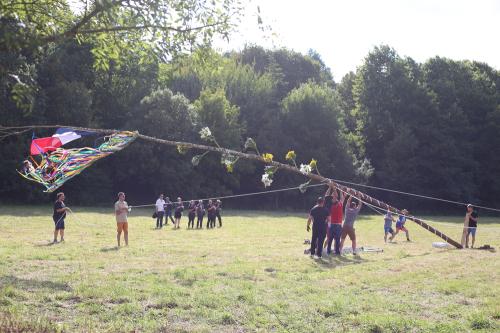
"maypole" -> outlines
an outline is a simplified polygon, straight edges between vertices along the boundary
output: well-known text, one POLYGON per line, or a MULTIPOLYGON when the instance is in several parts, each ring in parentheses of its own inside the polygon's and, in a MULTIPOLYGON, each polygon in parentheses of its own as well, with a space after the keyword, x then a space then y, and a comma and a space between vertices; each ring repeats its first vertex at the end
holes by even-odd
MULTIPOLYGON (((402 214, 401 210, 386 203, 372 197, 362 192, 337 183, 331 179, 318 174, 312 173, 312 170, 306 171, 300 169, 295 165, 290 165, 275 161, 268 157, 270 154, 263 155, 246 153, 221 147, 213 140, 218 146, 211 146, 186 142, 161 139, 141 134, 137 132, 136 138, 161 144, 177 147, 179 151, 191 149, 195 149, 220 153, 224 156, 229 157, 233 164, 240 158, 259 161, 267 165, 267 167, 273 169, 272 173, 280 169, 299 174, 307 177, 312 180, 331 185, 356 198, 375 206, 398 214, 402 214)), ((109 135, 121 132, 121 131, 110 129, 98 129, 69 126, 55 125, 34 125, 32 126, 8 127, 0 127, 0 139, 8 136, 21 134, 36 129, 66 127, 81 131, 91 131, 109 135)), ((457 248, 461 249, 462 245, 448 236, 421 220, 412 216, 405 216, 410 220, 457 248)))

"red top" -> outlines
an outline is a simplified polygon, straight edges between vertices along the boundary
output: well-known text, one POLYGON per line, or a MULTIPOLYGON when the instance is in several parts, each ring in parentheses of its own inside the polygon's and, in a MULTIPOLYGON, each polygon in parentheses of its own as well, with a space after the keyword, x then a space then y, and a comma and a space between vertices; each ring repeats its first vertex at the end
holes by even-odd
POLYGON ((332 205, 330 212, 331 223, 334 224, 342 224, 343 216, 343 206, 342 202, 338 201, 332 205))

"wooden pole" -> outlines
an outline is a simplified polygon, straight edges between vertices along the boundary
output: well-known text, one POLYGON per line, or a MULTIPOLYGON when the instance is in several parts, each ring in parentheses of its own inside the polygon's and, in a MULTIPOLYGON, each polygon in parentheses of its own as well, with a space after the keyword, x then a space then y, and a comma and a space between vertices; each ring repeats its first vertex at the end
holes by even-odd
MULTIPOLYGON (((330 184, 339 189, 359 199, 386 210, 400 214, 403 214, 400 210, 383 202, 369 196, 359 191, 337 183, 328 178, 312 173, 302 173, 299 169, 294 166, 274 161, 269 161, 258 155, 245 153, 229 149, 186 142, 166 140, 144 135, 138 133, 137 137, 147 141, 173 146, 178 146, 191 149, 196 149, 221 153, 235 156, 246 159, 259 161, 265 164, 274 166, 280 169, 284 169, 299 174, 303 175, 309 178, 326 184, 330 184)), ((4 133, 11 130, 13 135, 21 134, 36 128, 52 128, 65 127, 83 131, 91 131, 106 134, 113 134, 121 131, 110 129, 97 129, 58 125, 35 125, 33 126, 7 127, 0 126, 0 131, 4 133)), ((430 232, 441 238, 446 242, 460 249, 464 247, 462 245, 438 230, 419 219, 415 217, 407 216, 408 219, 414 222, 430 232)), ((10 134, 2 136, 4 137, 10 134)))

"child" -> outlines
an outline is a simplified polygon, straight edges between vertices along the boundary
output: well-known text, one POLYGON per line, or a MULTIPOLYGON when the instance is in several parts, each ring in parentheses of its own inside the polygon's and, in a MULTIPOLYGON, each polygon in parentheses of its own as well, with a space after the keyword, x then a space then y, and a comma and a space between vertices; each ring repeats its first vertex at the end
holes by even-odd
POLYGON ((194 201, 192 199, 189 204, 188 223, 188 230, 191 226, 191 228, 194 228, 194 222, 196 214, 196 206, 194 201))
POLYGON ((179 229, 180 227, 180 221, 182 216, 182 212, 184 209, 183 202, 182 204, 182 199, 179 197, 178 196, 177 201, 175 208, 174 215, 175 220, 174 229, 179 229))
POLYGON ((391 242, 399 232, 400 230, 405 232, 406 234, 407 241, 410 242, 409 233, 409 232, 405 226, 406 218, 407 213, 408 215, 408 211, 405 209, 403 209, 402 212, 403 213, 399 215, 399 218, 397 222, 396 223, 396 230, 395 234, 390 238, 391 242))
POLYGON ((387 236, 390 232, 391 236, 390 241, 392 240, 394 236, 394 232, 392 228, 393 217, 391 212, 388 210, 386 214, 384 216, 384 240, 387 244, 387 236))
POLYGON ((205 214, 205 210, 203 205, 203 201, 201 200, 200 199, 196 208, 197 222, 197 228, 201 229, 203 225, 203 219, 205 214))

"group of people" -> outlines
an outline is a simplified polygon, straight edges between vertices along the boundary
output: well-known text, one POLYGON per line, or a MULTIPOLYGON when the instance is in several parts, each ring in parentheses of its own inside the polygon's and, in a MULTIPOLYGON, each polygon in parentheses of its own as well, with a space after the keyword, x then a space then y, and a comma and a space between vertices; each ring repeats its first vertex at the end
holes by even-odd
POLYGON ((188 228, 194 229, 194 223, 196 218, 196 229, 202 229, 205 215, 207 216, 207 220, 206 229, 215 228, 217 218, 219 227, 222 227, 222 222, 221 211, 222 209, 220 200, 208 200, 206 204, 204 204, 203 200, 191 200, 185 208, 182 198, 178 197, 175 203, 171 201, 169 197, 164 198, 164 194, 160 194, 160 195, 156 202, 154 215, 156 218, 156 228, 160 230, 163 226, 163 217, 165 217, 165 225, 167 225, 169 218, 174 225, 174 229, 180 228, 180 219, 181 221, 183 211, 187 208, 188 214, 188 228), (171 218, 173 212, 175 220, 171 218))
POLYGON ((310 231, 311 222, 313 226, 310 251, 311 256, 322 257, 323 247, 326 246, 328 256, 332 253, 332 244, 335 246, 333 250, 335 255, 340 255, 346 239, 348 235, 352 244, 353 254, 356 254, 356 235, 354 225, 356 219, 363 205, 361 201, 352 201, 353 197, 349 195, 344 212, 344 203, 346 196, 344 192, 340 191, 340 195, 336 188, 330 185, 327 190, 324 196, 318 198, 315 206, 311 209, 307 223, 306 231, 310 231))
MULTIPOLYGON (((311 256, 322 257, 324 247, 326 247, 327 255, 331 255, 333 243, 333 251, 335 255, 340 255, 344 246, 345 238, 350 237, 353 252, 356 256, 356 234, 354 226, 355 221, 363 205, 362 200, 352 201, 353 197, 349 195, 344 211, 345 192, 339 191, 331 184, 324 195, 318 198, 316 204, 310 211, 306 228, 309 232, 312 224, 312 234, 310 250, 311 256)), ((222 227, 221 200, 208 200, 206 205, 200 200, 191 200, 188 205, 188 228, 194 229, 194 222, 197 217, 196 229, 203 229, 203 220, 206 213, 207 221, 206 228, 215 228, 217 219, 220 227, 222 227)), ((177 230, 180 226, 180 221, 185 208, 181 198, 177 198, 177 202, 173 203, 167 196, 165 201, 161 193, 155 205, 156 228, 162 228, 164 215, 167 223, 169 217, 177 230), (175 220, 171 219, 173 211, 175 220)), ((125 245, 128 245, 128 223, 127 216, 130 208, 125 200, 125 193, 119 191, 118 200, 115 204, 115 212, 117 227, 117 242, 120 247, 122 232, 124 235, 125 245)), ((60 235, 60 242, 64 241, 64 234, 66 213, 72 210, 64 204, 65 197, 64 193, 59 192, 53 207, 53 220, 55 224, 53 243, 59 242, 56 236, 60 235)), ((387 242, 387 236, 391 234, 389 241, 393 240, 400 231, 405 232, 407 241, 410 241, 409 232, 405 226, 406 218, 408 211, 404 208, 397 221, 394 220, 393 214, 389 211, 384 215, 384 241, 387 242), (392 228, 392 222, 396 222, 396 233, 392 228)), ((469 236, 471 236, 471 247, 474 247, 477 225, 478 213, 471 204, 468 204, 465 218, 462 245, 469 248, 469 236)))
POLYGON ((406 216, 408 215, 408 211, 404 208, 399 216, 397 221, 395 221, 392 212, 388 210, 384 217, 384 242, 387 242, 387 238, 390 233, 389 241, 393 241, 397 234, 401 231, 405 232, 406 236, 408 242, 410 242, 409 231, 405 226, 406 220, 406 216), (394 222, 396 222, 396 232, 393 231, 392 224, 394 222))
MULTIPOLYGON (((356 234, 354 226, 355 221, 363 205, 362 201, 353 201, 353 196, 348 196, 347 202, 344 210, 344 202, 346 198, 346 194, 340 190, 340 195, 336 188, 330 185, 327 190, 324 196, 318 198, 315 206, 311 209, 307 223, 307 231, 309 231, 312 222, 313 228, 311 242, 311 246, 309 252, 312 256, 322 257, 324 246, 328 255, 332 254, 332 244, 334 245, 333 252, 336 255, 340 255, 344 246, 345 240, 347 236, 351 239, 353 255, 357 255, 356 244, 356 234)), ((405 232, 407 241, 410 241, 408 229, 405 226, 408 211, 404 208, 397 221, 394 220, 393 214, 389 211, 384 215, 384 241, 387 242, 387 236, 391 233, 390 241, 392 241, 400 231, 405 232), (396 233, 392 228, 392 222, 396 222, 396 233)))

